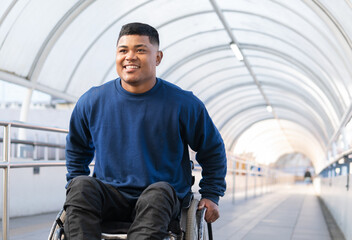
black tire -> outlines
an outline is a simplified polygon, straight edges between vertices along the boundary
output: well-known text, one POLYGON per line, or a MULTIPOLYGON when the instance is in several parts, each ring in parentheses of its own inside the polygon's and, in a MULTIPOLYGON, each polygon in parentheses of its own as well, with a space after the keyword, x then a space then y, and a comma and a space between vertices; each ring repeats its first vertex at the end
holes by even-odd
POLYGON ((187 212, 187 218, 186 231, 185 240, 198 240, 198 225, 196 215, 199 201, 197 199, 193 199, 187 212))

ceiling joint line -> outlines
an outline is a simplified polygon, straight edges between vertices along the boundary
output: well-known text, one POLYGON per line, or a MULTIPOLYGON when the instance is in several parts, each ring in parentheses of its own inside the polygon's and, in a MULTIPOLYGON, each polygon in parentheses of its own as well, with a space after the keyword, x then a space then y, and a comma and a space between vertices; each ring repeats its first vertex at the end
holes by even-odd
POLYGON ((348 35, 344 29, 338 21, 328 10, 323 4, 316 0, 313 0, 313 1, 321 10, 321 11, 325 13, 326 15, 338 30, 342 36, 343 37, 350 48, 351 50, 352 48, 352 42, 348 35))
MULTIPOLYGON (((232 31, 230 26, 226 20, 224 15, 220 8, 216 2, 216 0, 209 0, 214 10, 225 29, 230 38, 231 42, 237 45, 243 57, 243 61, 245 66, 250 74, 258 89, 264 99, 266 106, 270 106, 272 107, 268 98, 264 92, 260 83, 256 77, 246 57, 241 50, 241 46, 235 37, 232 31)), ((292 145, 287 137, 285 132, 282 126, 276 113, 274 108, 273 107, 271 112, 274 118, 275 119, 276 119, 279 126, 279 127, 291 148, 294 149, 292 145)))
POLYGON ((82 12, 94 2, 94 0, 80 0, 67 11, 56 24, 51 30, 37 53, 35 58, 31 66, 28 76, 31 82, 35 82, 37 81, 46 61, 55 44, 66 30, 82 12))
POLYGON ((89 44, 89 45, 81 55, 78 61, 79 62, 76 62, 74 67, 70 75, 69 79, 65 85, 64 90, 64 92, 68 92, 72 82, 75 75, 85 58, 89 52, 102 36, 107 32, 112 29, 115 24, 125 17, 131 14, 135 11, 150 3, 155 0, 149 0, 151 1, 146 1, 131 9, 119 16, 115 19, 107 26, 98 34, 97 35, 89 44))
MULTIPOLYGON (((241 46, 235 37, 231 29, 231 28, 226 20, 224 15, 222 11, 220 9, 215 0, 209 0, 211 3, 215 12, 219 18, 225 29, 230 38, 231 42, 232 42, 238 46, 241 46)), ((243 56, 243 60, 244 64, 249 72, 258 88, 266 103, 266 105, 270 105, 270 103, 262 88, 253 71, 252 70, 250 65, 248 61, 242 51, 241 48, 239 48, 243 56)))
POLYGON ((0 19, 0 28, 2 24, 10 12, 17 2, 19 0, 15 0, 13 1, 12 1, 8 8, 6 10, 0 19))

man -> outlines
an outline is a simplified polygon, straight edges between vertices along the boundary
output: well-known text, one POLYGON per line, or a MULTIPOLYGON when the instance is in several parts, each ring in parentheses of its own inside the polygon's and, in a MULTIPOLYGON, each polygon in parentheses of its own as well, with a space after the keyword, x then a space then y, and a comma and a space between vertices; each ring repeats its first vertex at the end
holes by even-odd
POLYGON ((312 176, 310 170, 309 172, 309 168, 307 168, 304 174, 304 182, 308 184, 311 183, 312 183, 312 176))
POLYGON ((164 57, 159 48, 159 39, 157 31, 151 26, 140 23, 130 23, 122 27, 117 44, 116 67, 119 78, 98 87, 93 87, 80 98, 72 114, 66 148, 67 170, 67 195, 64 207, 67 213, 64 229, 67 239, 100 239, 102 223, 111 220, 132 221, 128 234, 128 239, 162 239, 166 237, 169 223, 179 217, 183 199, 189 194, 191 187, 191 171, 188 146, 197 152, 197 160, 202 167, 203 178, 200 183, 202 198, 198 208, 207 208, 205 220, 213 223, 219 216, 218 204, 219 196, 223 196, 225 190, 226 158, 223 142, 219 133, 210 118, 202 102, 191 93, 183 90, 174 85, 156 77, 156 68, 164 57), (93 177, 86 176, 90 173, 88 166, 96 154, 93 177))

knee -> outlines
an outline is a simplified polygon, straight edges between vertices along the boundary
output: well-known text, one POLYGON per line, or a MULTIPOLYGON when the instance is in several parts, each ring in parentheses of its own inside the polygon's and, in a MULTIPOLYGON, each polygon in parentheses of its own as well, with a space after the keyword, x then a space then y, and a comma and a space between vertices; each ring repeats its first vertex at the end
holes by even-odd
POLYGON ((92 177, 84 176, 78 176, 73 179, 70 183, 67 189, 66 196, 66 200, 64 206, 67 216, 78 216, 78 218, 85 216, 92 216, 100 218, 104 199, 102 192, 100 188, 100 182, 96 179, 92 177))
POLYGON ((177 198, 176 193, 174 189, 169 183, 165 182, 156 182, 156 183, 149 185, 143 192, 140 198, 140 200, 145 200, 149 202, 158 202, 164 200, 172 200, 176 198, 177 198))
POLYGON ((174 192, 174 190, 172 186, 169 183, 165 182, 157 182, 150 185, 146 188, 145 192, 157 193, 168 192, 174 192))
POLYGON ((96 188, 97 190, 97 183, 95 178, 87 176, 78 176, 71 180, 71 181, 67 188, 67 192, 66 192, 68 196, 71 195, 79 196, 82 195, 77 193, 85 193, 93 191, 95 191, 96 188))

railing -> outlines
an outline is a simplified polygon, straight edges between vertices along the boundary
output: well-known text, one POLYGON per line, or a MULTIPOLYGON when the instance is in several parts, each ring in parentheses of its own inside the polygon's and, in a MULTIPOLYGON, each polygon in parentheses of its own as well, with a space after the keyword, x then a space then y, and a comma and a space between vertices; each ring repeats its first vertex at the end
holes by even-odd
POLYGON ((269 187, 275 184, 284 184, 288 183, 290 184, 294 183, 294 176, 291 174, 285 173, 275 169, 273 169, 268 166, 251 161, 242 157, 236 156, 228 153, 227 155, 228 161, 231 167, 228 170, 228 176, 231 176, 232 185, 227 188, 232 190, 231 195, 232 201, 234 204, 236 196, 236 192, 244 193, 244 199, 247 200, 249 196, 250 192, 252 192, 252 196, 255 197, 260 194, 264 194, 264 191, 268 191, 269 187), (241 181, 241 184, 237 184, 238 181, 241 181), (251 180, 251 184, 248 182, 251 180), (241 189, 241 185, 243 189, 241 189))
MULTIPOLYGON (((0 166, 3 170, 3 205, 2 228, 3 229, 2 236, 2 240, 7 240, 9 232, 9 211, 8 213, 9 198, 8 193, 9 195, 9 169, 12 168, 42 167, 55 166, 65 166, 65 161, 45 161, 17 162, 11 162, 11 128, 18 128, 35 130, 51 132, 64 133, 68 133, 68 131, 64 129, 48 127, 44 127, 19 123, 3 122, 0 121, 0 126, 4 126, 4 135, 2 140, 3 144, 3 160, 0 166)), ((24 141, 13 141, 13 143, 25 144, 34 146, 38 146, 58 148, 62 148, 64 146, 57 144, 48 144, 36 142, 24 141)))
MULTIPOLYGON (((43 160, 48 160, 49 158, 49 154, 47 150, 46 149, 49 148, 54 148, 56 149, 55 160, 59 160, 59 154, 58 150, 63 150, 65 149, 65 145, 61 144, 55 144, 47 142, 34 141, 26 140, 11 140, 12 145, 13 144, 24 145, 33 147, 33 159, 35 160, 39 160, 40 158, 38 152, 38 148, 40 147, 44 147, 45 149, 43 158, 45 159, 43 160)), ((3 138, 0 138, 0 143, 4 142, 3 138)))
POLYGON ((345 175, 347 176, 346 180, 346 184, 345 186, 347 191, 349 190, 350 186, 350 174, 352 174, 352 148, 343 152, 336 156, 337 157, 320 171, 319 176, 323 178, 329 178, 330 180, 334 177, 338 176, 345 175))

